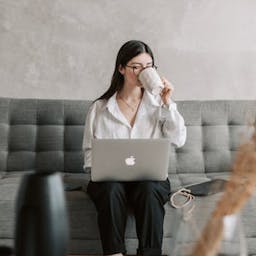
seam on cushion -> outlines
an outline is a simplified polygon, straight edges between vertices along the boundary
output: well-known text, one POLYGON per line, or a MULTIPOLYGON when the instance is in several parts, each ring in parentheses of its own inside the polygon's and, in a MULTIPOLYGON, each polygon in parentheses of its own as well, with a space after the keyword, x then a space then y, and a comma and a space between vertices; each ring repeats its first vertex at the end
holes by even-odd
POLYGON ((65 112, 65 102, 67 101, 63 100, 62 101, 62 111, 63 127, 63 146, 62 144, 63 148, 62 146, 63 158, 63 168, 62 172, 65 172, 65 137, 66 127, 65 112))
POLYGON ((204 128, 203 124, 202 111, 202 101, 200 104, 200 111, 201 127, 201 150, 202 154, 203 158, 202 156, 203 166, 204 174, 208 173, 206 172, 205 157, 204 141, 204 133, 203 126, 204 128))
POLYGON ((36 173, 37 171, 37 166, 38 150, 38 121, 39 123, 38 118, 38 98, 36 101, 36 125, 35 123, 36 127, 36 134, 35 149, 35 158, 34 167, 36 173))
POLYGON ((6 158, 5 169, 4 173, 7 173, 8 169, 8 160, 9 156, 10 144, 10 126, 11 128, 10 121, 10 105, 11 99, 8 99, 8 118, 7 122, 8 128, 8 132, 7 137, 8 135, 7 142, 7 154, 6 158))

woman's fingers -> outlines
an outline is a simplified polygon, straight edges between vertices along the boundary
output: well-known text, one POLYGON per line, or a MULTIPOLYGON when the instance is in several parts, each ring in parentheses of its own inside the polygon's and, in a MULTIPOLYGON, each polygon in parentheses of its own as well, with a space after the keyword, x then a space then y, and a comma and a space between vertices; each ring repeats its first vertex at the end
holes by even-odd
POLYGON ((161 79, 163 83, 164 86, 169 88, 173 91, 174 90, 173 86, 170 81, 169 81, 164 77, 161 78, 161 79))

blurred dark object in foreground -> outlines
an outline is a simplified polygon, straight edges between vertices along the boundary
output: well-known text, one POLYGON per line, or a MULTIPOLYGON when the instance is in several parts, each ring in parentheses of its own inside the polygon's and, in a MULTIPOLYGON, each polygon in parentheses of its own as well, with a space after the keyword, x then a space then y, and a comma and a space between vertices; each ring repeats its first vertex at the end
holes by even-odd
POLYGON ((35 173, 33 174, 25 175, 22 180, 17 196, 16 207, 15 254, 17 256, 64 256, 67 254, 68 234, 68 224, 65 198, 62 180, 60 174, 56 173, 35 173))
POLYGON ((0 246, 0 256, 12 256, 13 254, 13 249, 9 247, 5 246, 0 246))

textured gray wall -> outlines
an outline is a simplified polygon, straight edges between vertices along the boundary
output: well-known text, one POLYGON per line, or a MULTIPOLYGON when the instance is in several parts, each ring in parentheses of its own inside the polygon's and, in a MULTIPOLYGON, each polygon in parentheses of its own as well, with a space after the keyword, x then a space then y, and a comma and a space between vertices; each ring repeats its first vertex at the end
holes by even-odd
POLYGON ((106 90, 109 85, 113 70, 117 51, 124 42, 131 39, 141 39, 150 45, 155 54, 160 73, 172 81, 175 86, 175 99, 256 99, 256 0, 141 0, 137 1, 101 0, 0 0, 0 96, 15 97, 93 99, 106 90))

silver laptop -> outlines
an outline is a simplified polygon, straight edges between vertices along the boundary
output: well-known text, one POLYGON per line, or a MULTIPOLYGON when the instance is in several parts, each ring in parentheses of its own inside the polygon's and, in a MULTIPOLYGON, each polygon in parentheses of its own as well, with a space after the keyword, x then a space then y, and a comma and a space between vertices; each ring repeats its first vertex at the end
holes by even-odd
POLYGON ((133 181, 150 180, 157 181, 166 180, 168 176, 169 155, 170 143, 168 139, 94 139, 92 142, 92 162, 91 177, 92 181, 133 181))

